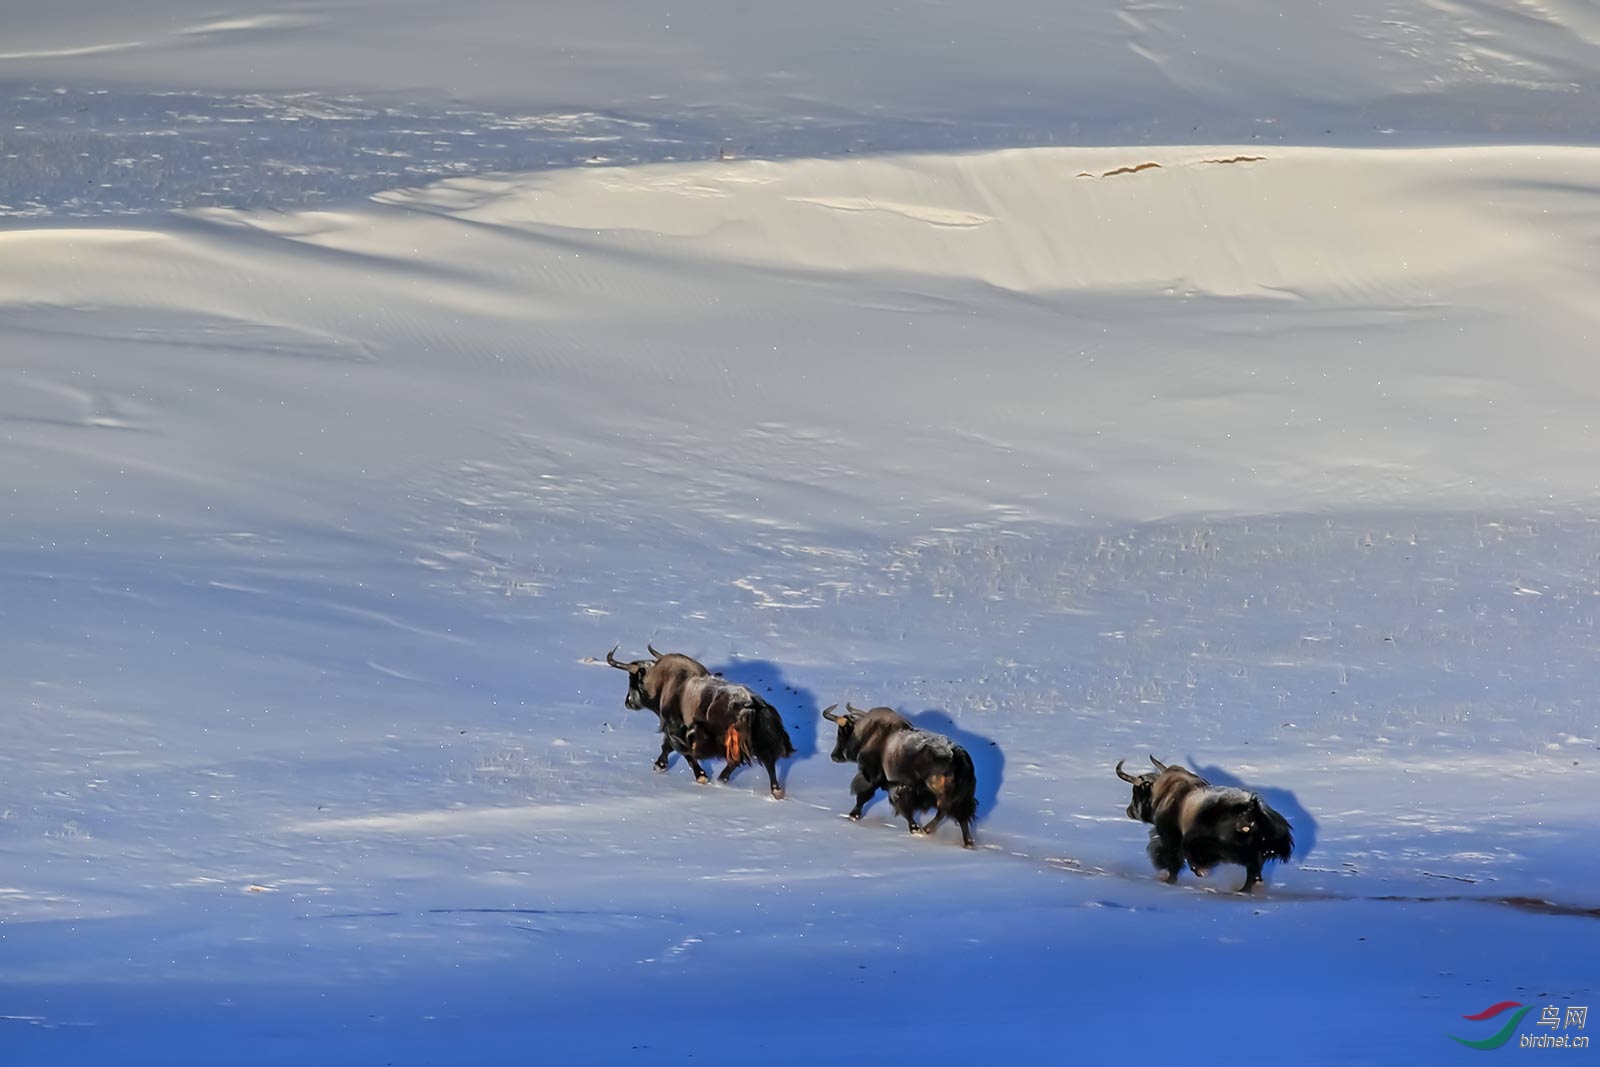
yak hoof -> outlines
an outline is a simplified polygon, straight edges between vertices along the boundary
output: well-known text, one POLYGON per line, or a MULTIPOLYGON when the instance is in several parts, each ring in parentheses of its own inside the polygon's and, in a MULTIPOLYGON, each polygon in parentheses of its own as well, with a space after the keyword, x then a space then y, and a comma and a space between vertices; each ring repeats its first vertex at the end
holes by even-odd
POLYGON ((969 850, 975 850, 976 846, 974 842, 970 841, 964 841, 962 848, 969 850))
POLYGON ((1158 880, 1164 883, 1170 883, 1174 881, 1176 876, 1175 872, 1168 870, 1163 870, 1158 873, 1158 880))
POLYGON ((668 769, 667 763, 657 761, 652 764, 653 770, 657 773, 666 773, 668 769))
POLYGON ((1203 879, 1209 875, 1209 868, 1197 868, 1191 867, 1191 870, 1195 877, 1203 879))
POLYGON ((916 834, 923 832, 921 826, 912 822, 909 826, 909 833, 916 834))
POLYGON ((695 780, 697 785, 703 785, 711 783, 708 775, 702 773, 696 775, 695 780))
POLYGON ((785 798, 785 790, 781 787, 775 786, 771 788, 771 796, 775 799, 781 800, 785 798))

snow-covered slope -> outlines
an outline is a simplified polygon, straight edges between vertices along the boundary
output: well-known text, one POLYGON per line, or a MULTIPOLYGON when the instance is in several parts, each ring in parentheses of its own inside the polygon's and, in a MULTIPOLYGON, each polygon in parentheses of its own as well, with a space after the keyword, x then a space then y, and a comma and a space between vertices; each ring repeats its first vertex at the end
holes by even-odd
POLYGON ((1015 151, 975 156, 701 164, 459 180, 335 212, 255 216, 215 211, 154 227, 18 230, 0 235, 9 325, 36 362, 9 370, 13 442, 54 442, 96 487, 61 480, 51 464, 24 464, 17 488, 31 509, 196 516, 217 505, 358 515, 401 480, 447 478, 439 464, 525 454, 522 439, 595 457, 598 471, 644 467, 660 484, 619 486, 609 505, 642 516, 691 504, 742 465, 809 485, 740 509, 778 525, 950 521, 995 513, 1073 521, 1354 507, 1581 504, 1594 494, 1599 464, 1589 416, 1600 381, 1589 360, 1599 223, 1582 205, 1595 194, 1596 150, 1276 151, 1261 157, 1229 148, 1015 151))
POLYGON ((975 117, 1022 144, 1041 110, 1069 97, 1100 144, 479 173, 309 212, 224 209, 0 228, 0 1015, 4 1062, 265 1063, 609 1062, 755 1055, 774 1063, 917 1054, 1109 1057, 1217 1028, 1240 1037, 1182 1050, 1202 1063, 1270 1049, 1328 1063, 1441 1061, 1494 1026, 1460 1019, 1499 1001, 1586 1006, 1596 989, 1582 946, 1597 918, 1595 621, 1600 594, 1593 280, 1600 271, 1600 149, 1590 144, 1594 26, 1585 4, 1222 5, 765 7, 695 3, 647 25, 631 6, 466 4, 383 13, 363 2, 237 11, 164 2, 134 13, 63 4, 7 24, 0 77, 151 90, 369 92, 429 85, 498 108, 871 129, 975 117), (600 655, 646 644, 688 652, 769 696, 797 741, 785 802, 766 800, 758 771, 711 788, 649 770, 658 738, 600 655), (1157 886, 1113 764, 1154 756, 1259 789, 1294 822, 1300 852, 1252 899, 1230 895, 1239 872, 1157 886), (892 705, 968 747, 980 773, 979 851, 904 835, 880 799, 858 826, 819 709, 840 700, 892 705), (1319 135, 1334 114, 1380 123, 1405 113, 1409 133, 1319 135), (1235 135, 1152 134, 1204 113, 1235 135))
POLYGON ((1190 142, 1195 125, 1211 127, 1208 137, 1372 138, 1401 130, 1409 138, 1467 133, 1559 141, 1577 127, 1595 135, 1598 120, 1586 103, 1600 69, 1600 18, 1587 0, 1371 0, 1285 5, 1264 0, 1196 3, 998 1, 981 6, 938 0, 861 3, 837 0, 785 6, 736 0, 687 0, 664 7, 613 0, 554 0, 537 5, 481 0, 442 6, 417 0, 234 3, 176 0, 113 7, 93 0, 66 0, 12 12, 0 50, 0 76, 41 82, 90 80, 120 86, 247 91, 309 90, 416 95, 428 92, 521 108, 625 112, 640 117, 751 119, 778 126, 866 123, 888 130, 903 122, 928 127, 1028 126, 1058 130, 1075 142, 1122 130, 1123 142, 1190 142))

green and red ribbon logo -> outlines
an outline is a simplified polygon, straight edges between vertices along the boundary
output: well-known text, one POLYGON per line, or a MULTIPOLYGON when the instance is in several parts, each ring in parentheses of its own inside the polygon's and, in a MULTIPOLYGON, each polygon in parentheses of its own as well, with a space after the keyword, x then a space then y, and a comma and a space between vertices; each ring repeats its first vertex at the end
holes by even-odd
POLYGON ((1495 1004, 1475 1014, 1461 1016, 1466 1020, 1476 1022, 1492 1019, 1511 1009, 1517 1009, 1500 1030, 1490 1037, 1480 1040, 1469 1040, 1450 1035, 1451 1039, 1467 1047, 1480 1050, 1490 1050, 1497 1049, 1507 1044, 1525 1015, 1532 1010, 1532 1006, 1526 1006, 1514 1001, 1504 1001, 1495 1004))

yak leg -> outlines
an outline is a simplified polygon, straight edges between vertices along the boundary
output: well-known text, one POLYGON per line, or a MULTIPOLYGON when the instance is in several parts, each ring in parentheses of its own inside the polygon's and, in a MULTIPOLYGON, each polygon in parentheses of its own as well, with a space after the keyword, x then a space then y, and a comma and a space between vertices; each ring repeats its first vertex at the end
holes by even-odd
POLYGON ((776 760, 762 760, 763 764, 768 774, 771 794, 774 799, 784 799, 785 791, 778 781, 776 770, 776 760))
POLYGON ((672 745, 669 737, 663 736, 660 754, 652 765, 655 771, 659 772, 665 772, 668 768, 669 757, 672 751, 672 745))
POLYGON ((724 783, 728 782, 735 769, 736 765, 730 761, 718 775, 718 781, 724 783))
POLYGON ((856 798, 856 804, 848 814, 848 818, 858 821, 862 816, 865 805, 869 803, 879 788, 878 784, 870 781, 863 775, 858 773, 854 778, 851 784, 851 788, 856 798))
MULTIPOLYGON (((970 826, 970 820, 958 820, 963 840, 963 847, 969 849, 976 848, 970 826)), ((941 810, 936 810, 936 814, 932 821, 922 826, 921 832, 926 835, 931 835, 946 818, 946 814, 941 810)))
POLYGON ((914 834, 920 832, 920 827, 915 817, 914 796, 913 791, 903 786, 897 786, 890 790, 891 803, 896 812, 904 817, 908 824, 909 832, 914 834))
POLYGON ((691 769, 697 784, 707 784, 710 780, 709 776, 693 755, 691 747, 687 744, 677 749, 691 769))
POLYGON ((1153 863, 1160 873, 1160 880, 1169 883, 1175 882, 1184 864, 1181 846, 1181 842, 1170 842, 1160 835, 1153 832, 1147 851, 1153 863))
POLYGON ((870 787, 864 790, 856 792, 856 803, 847 816, 852 820, 859 821, 862 817, 865 805, 871 800, 877 791, 876 787, 870 787))
POLYGON ((1261 874, 1261 865, 1258 861, 1247 865, 1247 877, 1239 892, 1244 893, 1251 893, 1256 885, 1262 881, 1261 874))
POLYGON ((710 781, 710 776, 694 757, 694 735, 697 726, 690 722, 674 740, 672 745, 694 773, 694 784, 703 785, 710 781))
POLYGON ((934 815, 931 821, 923 825, 922 833, 931 836, 943 822, 947 816, 945 798, 949 779, 943 775, 935 775, 928 778, 922 787, 928 791, 917 799, 933 809, 934 815))
POLYGON ((1219 863, 1223 861, 1209 838, 1189 841, 1183 849, 1183 858, 1197 879, 1205 879, 1219 863))
POLYGON ((693 728, 683 729, 675 738, 669 730, 668 740, 671 748, 679 752, 692 770, 697 784, 707 784, 710 780, 709 776, 694 757, 693 752, 693 728))

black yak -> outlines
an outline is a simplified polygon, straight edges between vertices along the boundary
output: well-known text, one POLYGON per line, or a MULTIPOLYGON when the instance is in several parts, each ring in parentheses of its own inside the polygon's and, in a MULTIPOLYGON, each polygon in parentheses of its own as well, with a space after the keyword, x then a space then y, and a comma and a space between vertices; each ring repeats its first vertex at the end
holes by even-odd
POLYGON ((880 788, 888 791, 894 812, 906 819, 911 833, 932 834, 946 817, 954 818, 960 826, 964 848, 974 848, 971 826, 977 810, 975 769, 967 750, 942 735, 919 729, 890 708, 856 709, 847 703, 847 716, 832 715, 837 703, 822 711, 823 717, 837 726, 838 732, 832 760, 841 763, 855 761, 858 769, 851 786, 857 801, 847 817, 859 821, 865 806, 880 788), (934 809, 933 821, 919 827, 916 812, 934 809))
POLYGON ((1239 892, 1250 892, 1261 879, 1262 866, 1270 860, 1290 860, 1294 845, 1291 825, 1256 793, 1237 788, 1213 786, 1185 767, 1165 765, 1150 757, 1156 771, 1134 777, 1123 771, 1123 760, 1116 765, 1117 776, 1132 785, 1132 799, 1126 810, 1129 818, 1152 825, 1147 851, 1163 882, 1174 882, 1186 862, 1197 877, 1204 877, 1219 863, 1234 863, 1246 868, 1246 879, 1239 892))
POLYGON ((726 783, 736 768, 759 760, 767 770, 771 794, 780 800, 785 794, 777 779, 776 760, 793 756, 794 748, 778 711, 751 690, 714 674, 693 658, 679 654, 662 654, 647 645, 654 659, 626 662, 615 660, 615 648, 605 656, 608 665, 628 672, 630 685, 624 705, 633 710, 648 709, 656 713, 663 738, 661 751, 653 766, 658 771, 666 771, 670 752, 680 752, 701 785, 710 780, 698 761, 717 757, 727 762, 717 779, 726 783))

